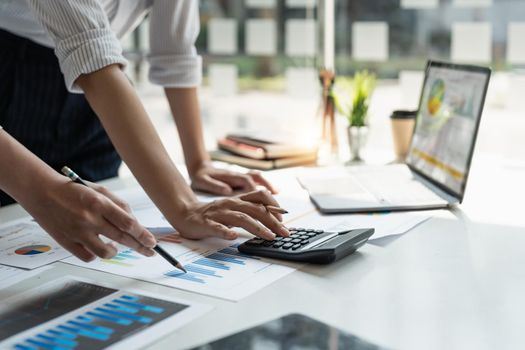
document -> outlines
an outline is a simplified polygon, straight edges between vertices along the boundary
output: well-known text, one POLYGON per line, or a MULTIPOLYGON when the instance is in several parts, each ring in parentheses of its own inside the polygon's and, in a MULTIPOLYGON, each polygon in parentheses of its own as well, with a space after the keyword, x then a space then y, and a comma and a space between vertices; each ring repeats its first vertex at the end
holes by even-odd
POLYGON ((49 264, 67 257, 71 255, 68 251, 63 248, 56 242, 41 228, 34 222, 28 219, 24 219, 5 224, 0 227, 0 264, 12 266, 27 269, 34 269, 49 264))
MULTIPOLYGON (((234 241, 229 241, 218 238, 212 238, 197 241, 182 239, 182 243, 170 241, 170 236, 174 231, 162 214, 139 187, 116 192, 116 194, 130 205, 136 218, 158 236, 161 236, 161 246, 171 255, 184 265, 188 272, 184 274, 159 256, 148 258, 138 254, 134 251, 123 246, 119 246, 119 253, 112 259, 99 259, 93 262, 85 263, 75 257, 67 258, 64 262, 83 267, 177 288, 234 301, 238 301, 294 271, 295 268, 266 261, 257 257, 248 256, 238 252, 237 246, 253 236, 241 233, 242 237, 234 241)), ((218 197, 201 196, 200 200, 209 201, 218 197)))
POLYGON ((375 233, 371 236, 370 240, 381 238, 386 236, 402 234, 429 219, 432 216, 426 212, 407 212, 385 213, 363 214, 333 215, 322 215, 316 212, 311 213, 296 220, 291 221, 287 226, 321 229, 328 231, 341 231, 350 229, 369 228, 375 228, 375 233))
POLYGON ((113 259, 99 259, 89 263, 85 263, 75 257, 68 258, 63 262, 78 266, 163 285, 233 301, 237 301, 263 288, 294 271, 294 268, 269 262, 257 257, 248 256, 238 252, 237 246, 250 237, 244 237, 235 241, 228 241, 216 238, 195 241, 182 239, 182 243, 167 242, 170 239, 163 239, 161 243, 162 248, 179 261, 187 269, 188 273, 184 273, 171 265, 159 255, 149 258, 139 255, 134 251, 123 246, 119 246, 119 252, 113 259))
POLYGON ((22 294, 4 301, 0 305, 0 348, 33 349, 87 349, 91 350, 104 349, 125 349, 142 347, 191 321, 209 311, 211 307, 179 299, 174 299, 134 290, 120 290, 89 281, 69 277, 65 277, 30 290, 22 294))

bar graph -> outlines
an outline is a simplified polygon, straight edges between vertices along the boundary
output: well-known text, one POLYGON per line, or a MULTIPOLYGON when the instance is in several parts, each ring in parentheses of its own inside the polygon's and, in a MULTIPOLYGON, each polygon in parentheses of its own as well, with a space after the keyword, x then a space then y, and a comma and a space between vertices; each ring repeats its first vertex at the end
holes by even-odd
POLYGON ((231 245, 220 250, 201 255, 189 263, 185 264, 185 267, 188 273, 184 273, 178 270, 173 270, 166 273, 166 276, 175 278, 181 280, 198 284, 212 284, 218 279, 228 278, 228 272, 232 271, 232 269, 246 266, 250 260, 259 260, 258 258, 243 254, 238 251, 236 247, 238 245, 231 245))
POLYGON ((117 255, 110 259, 101 259, 101 263, 102 262, 106 264, 111 264, 126 267, 132 267, 136 264, 134 264, 135 261, 143 258, 140 256, 135 252, 131 249, 127 249, 118 253, 117 255))
POLYGON ((123 339, 130 335, 153 325, 183 310, 189 306, 168 301, 130 293, 118 291, 82 282, 75 281, 76 285, 69 285, 64 288, 58 288, 47 293, 28 300, 17 306, 8 312, 0 313, 0 340, 29 329, 38 329, 30 336, 25 335, 10 347, 19 350, 33 350, 37 349, 56 350, 79 350, 88 349, 93 350, 102 349, 123 339), (63 317, 59 323, 51 321, 63 315, 68 315, 71 308, 65 306, 72 306, 75 311, 69 316, 63 317), (49 327, 44 325, 50 323, 49 327))

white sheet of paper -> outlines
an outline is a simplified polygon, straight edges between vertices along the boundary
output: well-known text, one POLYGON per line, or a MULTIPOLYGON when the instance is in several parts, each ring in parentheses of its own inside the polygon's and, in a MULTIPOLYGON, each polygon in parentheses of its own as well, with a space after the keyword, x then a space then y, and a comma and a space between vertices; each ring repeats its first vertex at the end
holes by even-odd
POLYGON ((78 266, 128 277, 234 301, 240 300, 264 287, 293 272, 295 268, 266 261, 262 259, 243 255, 236 249, 237 245, 251 237, 246 236, 235 241, 228 241, 217 238, 213 238, 197 241, 185 240, 181 243, 174 243, 162 240, 162 247, 188 269, 188 274, 183 273, 173 267, 158 255, 151 258, 146 258, 127 248, 120 246, 118 256, 108 260, 99 259, 89 263, 85 263, 75 257, 68 258, 63 261, 78 266))
POLYGON ((314 56, 316 53, 316 31, 315 20, 311 19, 291 19, 286 21, 285 52, 288 56, 314 56))
POLYGON ((275 8, 276 4, 276 0, 246 0, 246 3, 245 3, 247 7, 256 8, 275 8))
POLYGON ((407 9, 429 9, 436 8, 439 4, 439 0, 401 0, 401 7, 407 9))
POLYGON ((453 5, 459 7, 488 7, 492 5, 493 1, 494 0, 453 0, 453 5))
POLYGON ((507 53, 507 59, 508 63, 515 64, 525 64, 525 22, 513 22, 508 25, 507 53))
POLYGON ((401 92, 402 109, 414 110, 418 108, 420 96, 424 78, 424 72, 420 71, 400 71, 399 76, 399 81, 401 92))
POLYGON ((384 22, 355 22, 352 27, 352 36, 353 58, 357 60, 370 61, 384 61, 388 60, 389 54, 389 47, 388 43, 389 31, 388 24, 384 22))
POLYGON ((237 53, 238 48, 237 35, 237 23, 235 19, 217 18, 209 19, 208 26, 208 51, 213 54, 231 55, 237 53))
POLYGON ((369 239, 378 239, 386 236, 403 234, 419 224, 427 220, 431 217, 428 213, 420 212, 401 212, 397 213, 365 214, 337 215, 323 215, 315 212, 288 223, 290 226, 299 227, 304 227, 329 231, 341 231, 349 229, 370 228, 374 228, 376 233, 369 239))
POLYGON ((27 269, 34 269, 49 264, 67 257, 71 255, 68 251, 63 248, 56 242, 41 228, 37 224, 26 219, 22 219, 7 223, 0 227, 0 264, 12 266, 27 269))
MULTIPOLYGON (((162 258, 158 255, 152 258, 146 258, 123 246, 119 246, 119 255, 109 260, 99 259, 93 262, 85 263, 75 257, 67 258, 64 262, 83 267, 116 274, 128 277, 234 301, 238 301, 294 271, 293 267, 267 262, 261 258, 244 256, 237 251, 236 246, 253 236, 245 234, 235 242, 216 238, 197 241, 185 240, 181 243, 175 243, 169 242, 169 235, 163 234, 161 239, 163 248, 185 266, 190 273, 186 275, 180 274, 162 258)), ((169 232, 170 224, 139 187, 115 193, 130 205, 137 219, 145 226, 154 228, 159 231, 165 230, 169 232)))
POLYGON ((277 52, 277 25, 274 19, 250 19, 246 21, 246 38, 245 45, 246 53, 250 55, 275 55, 277 52))
POLYGON ((237 94, 238 90, 238 70, 236 65, 230 64, 210 64, 209 69, 209 85, 214 96, 233 96, 237 94))
POLYGON ((46 334, 54 339, 63 341, 55 347, 40 347, 38 348, 57 349, 71 348, 66 341, 73 338, 77 342, 76 346, 85 349, 109 349, 117 350, 142 348, 155 340, 159 339, 189 323, 211 310, 211 306, 173 297, 133 289, 119 290, 112 286, 89 280, 70 276, 66 276, 23 292, 0 303, 0 316, 4 326, 19 332, 0 342, 0 349, 13 349, 17 343, 30 349, 35 348, 35 342, 42 341, 39 334, 46 334), (30 308, 39 318, 20 317, 20 310, 26 310, 30 308))
POLYGON ((458 62, 489 63, 492 59, 492 28, 490 23, 484 22, 459 22, 453 24, 452 29, 451 54, 451 60, 458 62))
POLYGON ((319 90, 319 84, 318 80, 317 71, 313 68, 307 68, 291 67, 287 69, 285 74, 286 78, 286 82, 287 92, 290 97, 299 98, 314 98, 318 96, 319 90))
POLYGON ((286 0, 286 6, 289 7, 295 8, 300 7, 314 7, 316 4, 316 0, 286 0))

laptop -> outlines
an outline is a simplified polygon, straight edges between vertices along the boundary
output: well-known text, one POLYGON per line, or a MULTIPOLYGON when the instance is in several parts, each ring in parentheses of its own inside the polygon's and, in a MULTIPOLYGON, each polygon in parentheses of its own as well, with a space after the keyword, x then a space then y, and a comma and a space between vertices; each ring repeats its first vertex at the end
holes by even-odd
POLYGON ((356 166, 329 172, 319 169, 320 173, 305 174, 298 178, 302 186, 308 190, 311 199, 322 213, 342 213, 416 210, 446 208, 462 202, 464 195, 483 108, 491 72, 490 68, 433 61, 428 61, 415 126, 408 155, 405 163, 379 166, 356 166))

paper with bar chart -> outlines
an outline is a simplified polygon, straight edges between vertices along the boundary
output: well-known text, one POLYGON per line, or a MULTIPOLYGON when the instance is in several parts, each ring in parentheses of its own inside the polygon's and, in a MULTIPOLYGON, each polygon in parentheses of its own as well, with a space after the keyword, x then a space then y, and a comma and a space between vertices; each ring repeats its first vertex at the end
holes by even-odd
POLYGON ((49 264, 67 257, 71 255, 68 251, 63 248, 56 242, 41 228, 34 222, 27 220, 18 220, 0 227, 0 264, 18 267, 26 269, 34 269, 49 264))
POLYGON ((126 349, 144 346, 153 339, 157 339, 200 316, 211 309, 211 307, 183 300, 167 298, 140 292, 118 290, 70 277, 66 277, 51 282, 4 301, 0 305, 0 348, 6 348, 23 350, 36 349, 69 350, 126 349))
POLYGON ((132 250, 121 246, 119 252, 114 258, 105 260, 101 259, 89 263, 85 263, 75 257, 67 258, 64 262, 83 267, 155 283, 230 300, 237 301, 272 283, 295 270, 294 268, 265 261, 257 257, 249 256, 238 252, 237 247, 245 238, 233 242, 215 238, 197 241, 183 240, 183 243, 162 242, 161 246, 186 267, 188 273, 186 274, 176 269, 158 255, 151 258, 144 257, 132 250))

